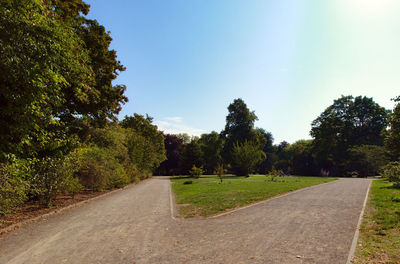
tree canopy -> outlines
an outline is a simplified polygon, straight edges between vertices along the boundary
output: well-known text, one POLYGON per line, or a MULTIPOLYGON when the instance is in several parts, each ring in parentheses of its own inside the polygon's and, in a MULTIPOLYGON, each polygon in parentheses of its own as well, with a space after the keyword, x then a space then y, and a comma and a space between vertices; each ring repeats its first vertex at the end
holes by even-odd
POLYGON ((312 123, 311 135, 314 139, 314 152, 317 158, 323 167, 330 170, 332 169, 337 171, 336 173, 341 174, 346 164, 348 157, 348 150, 352 147, 362 145, 382 145, 384 140, 382 133, 386 128, 388 124, 388 111, 374 102, 372 98, 357 96, 359 97, 343 96, 338 99, 330 106, 316 119, 312 123))
POLYGON ((128 101, 124 94, 125 86, 113 86, 111 82, 124 68, 116 59, 116 52, 109 49, 111 38, 104 28, 95 21, 82 17, 89 12, 89 6, 80 0, 58 1, 30 0, 5 0, 0 3, 0 134, 0 152, 3 157, 5 153, 30 152, 34 148, 48 148, 49 141, 55 142, 55 137, 61 142, 70 136, 69 132, 76 119, 84 117, 94 120, 116 119, 116 114, 121 110, 121 103, 128 101))

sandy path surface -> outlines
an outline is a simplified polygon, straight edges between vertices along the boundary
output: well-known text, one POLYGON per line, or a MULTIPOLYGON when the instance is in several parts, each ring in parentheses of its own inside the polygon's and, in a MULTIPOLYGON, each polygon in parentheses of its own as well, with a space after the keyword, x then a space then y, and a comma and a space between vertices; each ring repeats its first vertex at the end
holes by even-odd
POLYGON ((0 239, 0 263, 28 263, 32 264, 39 263, 53 264, 60 263, 124 263, 128 264, 137 263, 288 263, 292 264, 301 263, 346 263, 347 258, 360 213, 370 181, 363 179, 341 179, 337 181, 312 187, 241 210, 220 217, 208 219, 176 220, 171 217, 169 179, 155 178, 79 207, 68 210, 4 235, 0 239))

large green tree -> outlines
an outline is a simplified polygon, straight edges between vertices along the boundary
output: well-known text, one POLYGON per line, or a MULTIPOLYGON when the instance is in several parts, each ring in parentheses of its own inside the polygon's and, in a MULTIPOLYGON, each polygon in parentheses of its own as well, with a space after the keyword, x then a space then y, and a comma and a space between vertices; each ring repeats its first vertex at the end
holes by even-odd
MULTIPOLYGON (((265 131, 254 128, 254 122, 258 119, 254 112, 249 110, 249 109, 243 100, 239 98, 234 100, 228 107, 228 114, 226 118, 226 124, 225 129, 220 133, 224 139, 225 143, 223 148, 222 155, 226 164, 231 164, 235 174, 243 174, 242 170, 237 168, 241 167, 232 164, 237 164, 238 153, 247 153, 251 150, 257 149, 256 153, 251 154, 255 156, 259 156, 257 153, 262 150, 266 143, 267 139, 263 133, 265 131)), ((255 166, 262 161, 258 159, 255 166)), ((263 157, 265 160, 265 154, 263 157)))
POLYGON ((241 143, 247 140, 251 140, 252 134, 254 127, 254 122, 258 119, 254 112, 255 111, 250 111, 244 101, 240 97, 232 102, 228 107, 228 114, 226 118, 226 123, 225 128, 222 132, 222 134, 225 138, 224 152, 227 153, 232 149, 235 143, 241 143))
POLYGON ((312 123, 311 135, 314 139, 313 143, 314 147, 313 151, 322 168, 327 169, 333 173, 339 175, 343 175, 348 162, 349 148, 361 145, 382 145, 384 140, 382 133, 386 128, 388 124, 388 111, 374 102, 372 98, 357 96, 359 97, 343 96, 333 101, 335 102, 330 106, 316 119, 312 123))
POLYGON ((8 153, 35 155, 40 152, 47 156, 67 144, 77 120, 84 118, 95 121, 115 119, 121 104, 128 100, 123 94, 125 90, 125 86, 114 86, 110 83, 115 79, 119 71, 125 70, 116 59, 115 51, 108 49, 111 39, 105 29, 95 21, 82 17, 89 12, 89 6, 83 2, 78 0, 55 1, 33 0, 5 0, 0 2, 0 142, 0 153, 3 157, 8 153))

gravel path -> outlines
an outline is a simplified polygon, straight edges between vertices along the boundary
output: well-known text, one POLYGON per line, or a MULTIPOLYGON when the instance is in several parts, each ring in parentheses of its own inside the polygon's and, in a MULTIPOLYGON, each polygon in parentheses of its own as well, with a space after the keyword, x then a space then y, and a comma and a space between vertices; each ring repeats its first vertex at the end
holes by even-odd
POLYGON ((39 263, 53 264, 62 263, 111 263, 116 264, 165 263, 293 263, 346 263, 348 254, 363 203, 370 181, 363 179, 341 179, 337 181, 312 187, 241 210, 219 217, 207 219, 176 219, 171 218, 169 179, 155 178, 90 203, 78 208, 74 208, 6 234, 0 237, 0 263, 28 263, 32 264, 39 263))

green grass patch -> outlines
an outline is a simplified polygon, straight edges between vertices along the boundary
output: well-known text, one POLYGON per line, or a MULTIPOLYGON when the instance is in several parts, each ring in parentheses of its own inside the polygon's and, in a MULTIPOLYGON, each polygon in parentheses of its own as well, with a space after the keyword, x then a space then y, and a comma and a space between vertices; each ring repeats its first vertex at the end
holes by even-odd
POLYGON ((302 188, 331 181, 335 179, 311 177, 276 177, 274 181, 269 176, 257 175, 246 178, 233 176, 225 177, 222 183, 219 183, 219 179, 215 176, 204 176, 198 179, 190 178, 172 178, 172 188, 175 193, 180 215, 184 217, 203 216, 208 216, 267 199, 276 195, 296 190, 302 188), (188 180, 192 181, 192 184, 183 184, 188 180))
POLYGON ((369 199, 360 232, 360 236, 358 241, 358 245, 353 263, 361 264, 372 263, 400 263, 400 189, 393 188, 392 184, 385 179, 373 180, 370 192, 369 199))

